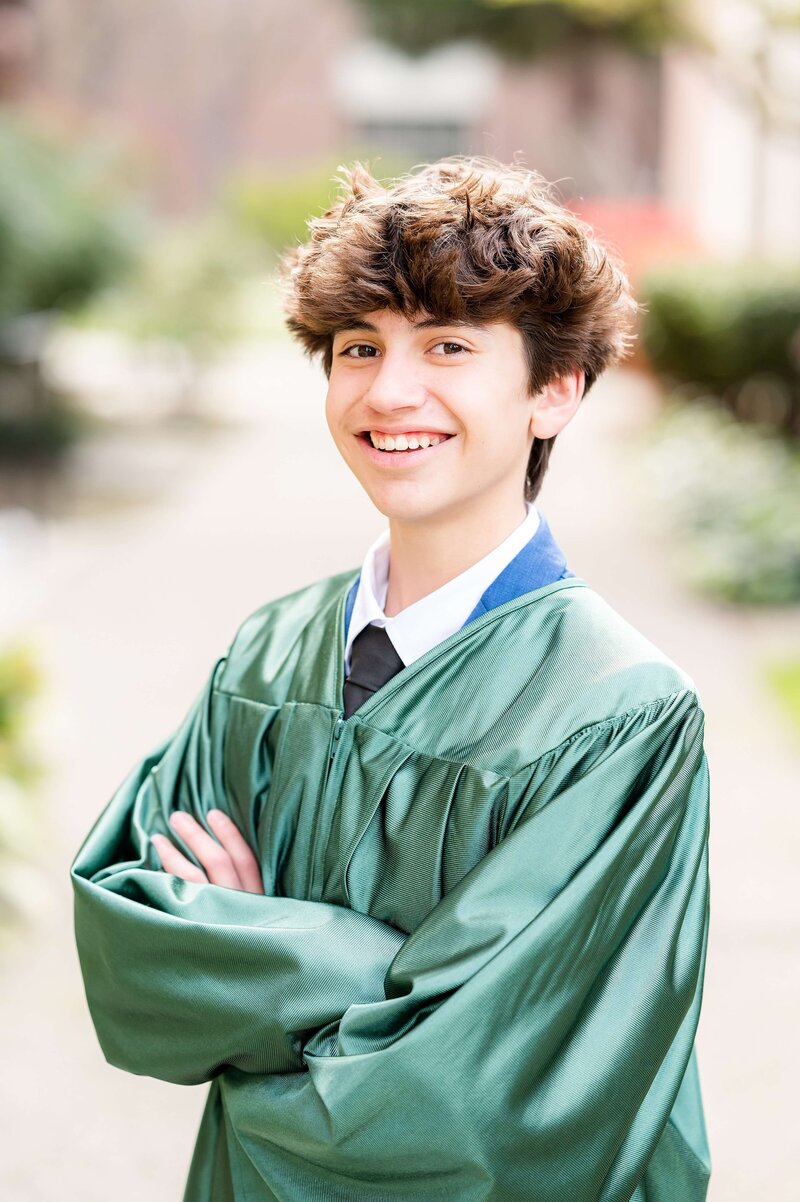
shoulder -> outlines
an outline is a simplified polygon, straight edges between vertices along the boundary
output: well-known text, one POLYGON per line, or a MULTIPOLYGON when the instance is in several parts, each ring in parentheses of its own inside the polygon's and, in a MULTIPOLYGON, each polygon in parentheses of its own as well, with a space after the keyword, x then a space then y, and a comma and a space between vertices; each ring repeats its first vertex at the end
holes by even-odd
POLYGON ((267 680, 275 680, 293 657, 292 653, 310 626, 318 625, 335 610, 359 571, 355 568, 324 578, 264 603, 241 622, 228 649, 225 664, 217 682, 218 688, 226 692, 258 696, 261 692, 260 684, 267 680))
POLYGON ((626 725, 629 720, 653 720, 662 711, 684 716, 702 707, 693 676, 578 577, 571 586, 551 586, 503 630, 504 622, 498 622, 495 664, 503 660, 502 677, 507 682, 506 699, 513 697, 516 755, 509 758, 519 767, 570 741, 583 732, 626 725))
POLYGON ((622 704, 645 703, 681 689, 697 692, 694 679, 687 670, 611 605, 599 592, 585 585, 562 591, 558 627, 551 650, 567 669, 579 673, 583 686, 600 691, 616 709, 622 704))

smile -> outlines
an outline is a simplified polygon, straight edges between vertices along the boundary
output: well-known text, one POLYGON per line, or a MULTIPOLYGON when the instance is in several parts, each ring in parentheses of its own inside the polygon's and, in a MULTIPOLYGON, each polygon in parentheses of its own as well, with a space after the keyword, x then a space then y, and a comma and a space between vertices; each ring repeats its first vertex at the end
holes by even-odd
POLYGON ((374 462, 385 464, 409 464, 426 459, 437 453, 444 444, 457 436, 441 432, 415 432, 391 436, 378 431, 364 431, 358 436, 358 440, 368 457, 374 462))
POLYGON ((440 431, 411 431, 390 435, 377 430, 372 430, 364 433, 369 436, 373 446, 384 451, 405 451, 434 446, 447 439, 450 435, 440 431))

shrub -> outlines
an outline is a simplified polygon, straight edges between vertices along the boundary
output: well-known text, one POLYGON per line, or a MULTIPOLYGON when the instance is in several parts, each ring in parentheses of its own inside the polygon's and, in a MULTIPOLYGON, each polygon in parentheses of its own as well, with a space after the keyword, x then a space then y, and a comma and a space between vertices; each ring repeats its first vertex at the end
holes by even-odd
POLYGON ((118 275, 131 263, 140 229, 132 209, 115 196, 107 176, 85 149, 82 153, 53 136, 5 115, 0 116, 0 321, 29 312, 73 307, 118 275))
POLYGON ((43 373, 41 361, 53 320, 52 313, 35 313, 17 317, 0 325, 0 462, 17 460, 50 462, 71 445, 83 431, 86 418, 50 386, 43 373))
POLYGON ((693 385, 696 395, 714 393, 740 420, 778 427, 794 437, 800 437, 800 265, 784 267, 771 263, 752 262, 733 264, 696 262, 652 269, 643 276, 639 292, 645 311, 641 328, 642 343, 650 363, 669 388, 677 384, 693 385))
POLYGON ((141 227, 133 209, 121 200, 121 190, 101 146, 88 141, 78 147, 8 115, 0 115, 0 459, 51 460, 69 447, 82 429, 78 414, 46 383, 40 359, 56 312, 74 307, 124 272, 133 261, 141 227))
POLYGON ((767 426, 742 425, 714 398, 699 398, 687 404, 674 394, 661 415, 641 441, 637 463, 644 488, 677 533, 676 560, 692 584, 711 596, 730 602, 756 604, 787 604, 800 601, 800 454, 767 426))

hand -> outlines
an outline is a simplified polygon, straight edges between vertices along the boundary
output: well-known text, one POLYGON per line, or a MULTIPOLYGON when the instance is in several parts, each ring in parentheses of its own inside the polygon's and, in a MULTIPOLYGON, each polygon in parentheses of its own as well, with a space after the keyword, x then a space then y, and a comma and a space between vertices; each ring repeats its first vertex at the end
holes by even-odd
POLYGON ((253 893, 265 894, 259 866, 255 856, 233 821, 219 809, 213 809, 208 812, 207 819, 219 842, 212 838, 194 817, 183 811, 175 811, 168 821, 205 868, 205 872, 190 861, 163 835, 153 834, 151 838, 160 860, 163 870, 188 881, 214 884, 253 893))

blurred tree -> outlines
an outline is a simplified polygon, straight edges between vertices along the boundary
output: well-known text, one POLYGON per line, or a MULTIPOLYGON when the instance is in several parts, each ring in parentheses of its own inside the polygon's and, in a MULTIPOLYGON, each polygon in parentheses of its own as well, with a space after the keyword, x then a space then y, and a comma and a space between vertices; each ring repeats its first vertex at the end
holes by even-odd
POLYGON ((139 212, 122 196, 114 168, 97 144, 89 141, 75 147, 25 121, 0 114, 0 456, 11 457, 57 453, 70 443, 79 426, 43 377, 41 362, 54 314, 82 302, 119 275, 132 263, 141 231, 139 212))
POLYGON ((367 12, 374 33, 411 53, 422 53, 446 42, 464 38, 475 38, 488 44, 504 57, 513 60, 530 60, 562 48, 602 38, 609 39, 635 50, 654 51, 669 38, 686 35, 685 6, 680 0, 357 0, 367 12))

